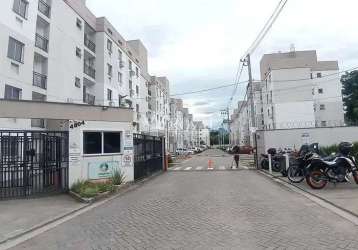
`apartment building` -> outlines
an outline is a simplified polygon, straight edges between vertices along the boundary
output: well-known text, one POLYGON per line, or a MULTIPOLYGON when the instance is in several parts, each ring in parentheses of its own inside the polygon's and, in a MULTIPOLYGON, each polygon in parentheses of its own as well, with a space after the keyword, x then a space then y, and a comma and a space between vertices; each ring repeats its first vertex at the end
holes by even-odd
MULTIPOLYGON (((4 45, 0 55, 5 60, 1 60, 0 79, 0 97, 8 99, 18 99, 39 101, 60 102, 119 107, 133 108, 135 132, 150 131, 148 110, 149 106, 148 90, 151 79, 148 73, 148 61, 147 50, 140 40, 126 41, 109 21, 104 17, 97 18, 85 5, 86 1, 64 0, 36 0, 32 1, 20 0, 3 0, 0 18, 1 41, 4 45)), ((47 121, 40 119, 27 120, 23 119, 0 119, 0 128, 22 129, 41 128, 46 129, 47 121)), ((167 93, 169 92, 169 83, 167 82, 167 93)))
POLYGON ((210 129, 207 127, 205 127, 202 121, 197 121, 195 122, 194 123, 195 129, 193 142, 195 147, 200 147, 198 146, 205 145, 209 146, 211 145, 210 140, 210 129))
POLYGON ((265 54, 262 58, 260 65, 261 69, 263 103, 264 115, 264 129, 281 129, 292 128, 315 127, 340 126, 344 125, 344 114, 342 96, 342 86, 340 81, 338 61, 317 61, 317 51, 297 51, 293 50, 286 53, 265 54))

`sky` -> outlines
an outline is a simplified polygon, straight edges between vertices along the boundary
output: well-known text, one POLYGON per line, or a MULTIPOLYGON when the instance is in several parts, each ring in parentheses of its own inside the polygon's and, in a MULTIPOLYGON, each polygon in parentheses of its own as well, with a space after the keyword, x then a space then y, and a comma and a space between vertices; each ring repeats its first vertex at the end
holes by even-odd
MULTIPOLYGON (((171 94, 177 94, 225 85, 234 83, 239 60, 253 41, 277 5, 280 0, 222 0, 218 1, 210 0, 87 0, 87 5, 96 16, 105 16, 127 40, 140 39, 146 45, 149 55, 149 74, 160 76, 167 76, 171 83, 170 90, 171 94)), ((358 0, 289 0, 285 8, 269 33, 252 56, 253 72, 254 79, 260 79, 259 63, 263 54, 281 51, 289 51, 292 44, 299 50, 317 50, 319 60, 338 60, 341 70, 348 69, 358 65, 358 39, 356 11, 358 7, 358 0)), ((197 94, 178 96, 184 100, 184 104, 194 115, 194 120, 203 120, 209 127, 217 127, 221 122, 220 110, 228 106, 234 87, 197 94)), ((230 106, 231 110, 235 107, 237 101, 243 99, 246 86, 241 84, 230 106)), ((247 80, 247 71, 243 70, 243 80, 247 80)))

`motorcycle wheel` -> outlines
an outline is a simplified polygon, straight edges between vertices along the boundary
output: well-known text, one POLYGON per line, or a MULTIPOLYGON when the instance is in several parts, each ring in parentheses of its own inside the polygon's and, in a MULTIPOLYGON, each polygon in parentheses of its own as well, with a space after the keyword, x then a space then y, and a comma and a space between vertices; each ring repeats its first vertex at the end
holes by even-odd
POLYGON ((272 162, 272 170, 275 172, 281 172, 281 167, 279 162, 273 161, 272 162))
POLYGON ((314 170, 306 177, 306 181, 309 186, 313 189, 322 189, 326 186, 328 182, 327 180, 324 180, 321 178, 325 176, 323 172, 319 170, 314 170))
POLYGON ((267 170, 269 169, 269 165, 268 160, 264 159, 261 161, 261 168, 267 170))
POLYGON ((297 165, 292 165, 288 168, 287 172, 287 176, 289 180, 293 183, 301 183, 304 179, 305 178, 303 169, 301 168, 297 165))

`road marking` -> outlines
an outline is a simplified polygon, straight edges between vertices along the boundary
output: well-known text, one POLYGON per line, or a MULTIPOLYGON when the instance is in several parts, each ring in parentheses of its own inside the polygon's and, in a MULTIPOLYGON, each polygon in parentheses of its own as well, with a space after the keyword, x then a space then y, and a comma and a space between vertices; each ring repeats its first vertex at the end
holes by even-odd
POLYGON ((188 167, 183 170, 188 171, 192 169, 192 167, 188 167))
POLYGON ((210 170, 214 170, 214 168, 213 167, 209 167, 206 169, 210 170))
POLYGON ((220 166, 219 169, 221 170, 225 170, 226 169, 225 166, 220 166))
POLYGON ((243 168, 247 170, 250 169, 246 166, 240 166, 243 168))
POLYGON ((177 171, 181 169, 181 167, 177 167, 172 170, 177 171))
POLYGON ((204 168, 202 167, 197 167, 196 170, 202 170, 204 168))

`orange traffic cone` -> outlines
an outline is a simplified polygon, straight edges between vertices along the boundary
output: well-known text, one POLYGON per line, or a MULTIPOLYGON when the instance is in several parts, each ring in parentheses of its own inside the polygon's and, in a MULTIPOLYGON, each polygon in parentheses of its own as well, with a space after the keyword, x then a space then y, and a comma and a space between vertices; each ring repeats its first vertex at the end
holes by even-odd
POLYGON ((210 159, 208 162, 208 169, 213 169, 213 161, 210 159))

